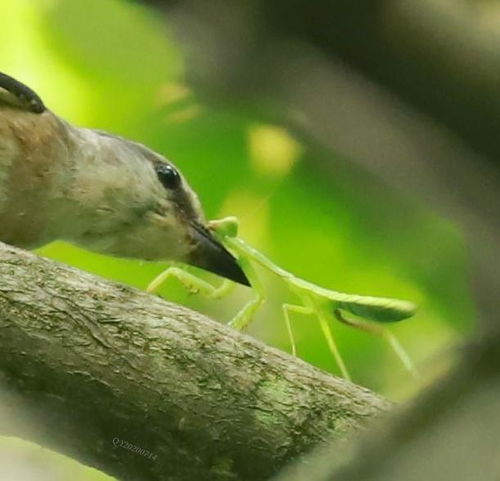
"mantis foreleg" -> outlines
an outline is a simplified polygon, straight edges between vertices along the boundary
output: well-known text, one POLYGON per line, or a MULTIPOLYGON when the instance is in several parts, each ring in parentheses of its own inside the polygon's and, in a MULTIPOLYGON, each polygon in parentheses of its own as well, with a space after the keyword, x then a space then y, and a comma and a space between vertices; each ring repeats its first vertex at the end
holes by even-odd
POLYGON ((173 266, 168 268, 158 275, 147 287, 147 292, 155 292, 168 278, 172 277, 176 279, 191 293, 200 293, 210 298, 220 298, 229 293, 230 290, 234 287, 234 283, 228 280, 224 280, 222 284, 218 287, 213 286, 202 279, 188 272, 181 268, 173 266))

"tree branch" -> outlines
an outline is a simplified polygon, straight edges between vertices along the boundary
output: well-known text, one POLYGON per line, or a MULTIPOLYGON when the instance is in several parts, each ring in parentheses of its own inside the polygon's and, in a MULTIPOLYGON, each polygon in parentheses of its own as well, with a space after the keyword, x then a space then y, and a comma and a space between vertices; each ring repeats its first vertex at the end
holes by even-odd
POLYGON ((193 312, 131 288, 102 281, 91 275, 0 243, 0 371, 7 393, 2 408, 6 417, 15 412, 20 400, 38 426, 26 429, 17 423, 0 422, 2 434, 21 436, 53 448, 123 480, 199 479, 236 480, 266 479, 292 459, 328 437, 341 437, 390 407, 389 403, 365 389, 326 375, 303 362, 193 312))

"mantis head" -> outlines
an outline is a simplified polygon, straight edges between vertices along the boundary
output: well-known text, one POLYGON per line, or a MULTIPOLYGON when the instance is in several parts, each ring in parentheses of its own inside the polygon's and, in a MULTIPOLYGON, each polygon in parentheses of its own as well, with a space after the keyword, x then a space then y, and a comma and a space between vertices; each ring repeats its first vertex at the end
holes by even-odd
POLYGON ((225 218, 209 221, 208 226, 214 233, 222 239, 226 237, 235 238, 238 233, 239 221, 235 216, 230 216, 225 218))

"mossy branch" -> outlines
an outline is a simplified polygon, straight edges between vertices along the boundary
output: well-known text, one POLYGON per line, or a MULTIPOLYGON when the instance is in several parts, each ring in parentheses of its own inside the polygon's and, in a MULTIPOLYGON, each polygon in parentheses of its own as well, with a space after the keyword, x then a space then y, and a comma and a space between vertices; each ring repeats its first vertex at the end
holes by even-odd
MULTIPOLYGON (((389 403, 365 389, 327 375, 301 361, 187 309, 134 289, 102 280, 81 271, 0 243, 0 370, 6 392, 19 399, 36 426, 25 429, 15 422, 0 428, 3 434, 24 437, 61 452, 123 480, 262 480, 277 472, 291 460, 325 439, 342 437, 390 407, 389 403)), ((19 407, 4 403, 4 413, 19 407)))

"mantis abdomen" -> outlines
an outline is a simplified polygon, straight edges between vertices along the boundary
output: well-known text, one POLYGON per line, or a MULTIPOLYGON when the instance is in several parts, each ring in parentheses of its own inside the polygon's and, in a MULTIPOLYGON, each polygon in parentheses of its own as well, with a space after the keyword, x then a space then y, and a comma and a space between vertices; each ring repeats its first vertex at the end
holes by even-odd
POLYGON ((335 307, 349 312, 357 316, 368 320, 385 323, 386 322, 397 322, 413 316, 416 310, 416 306, 411 302, 387 298, 363 296, 352 295, 344 294, 344 299, 336 301, 335 307))

